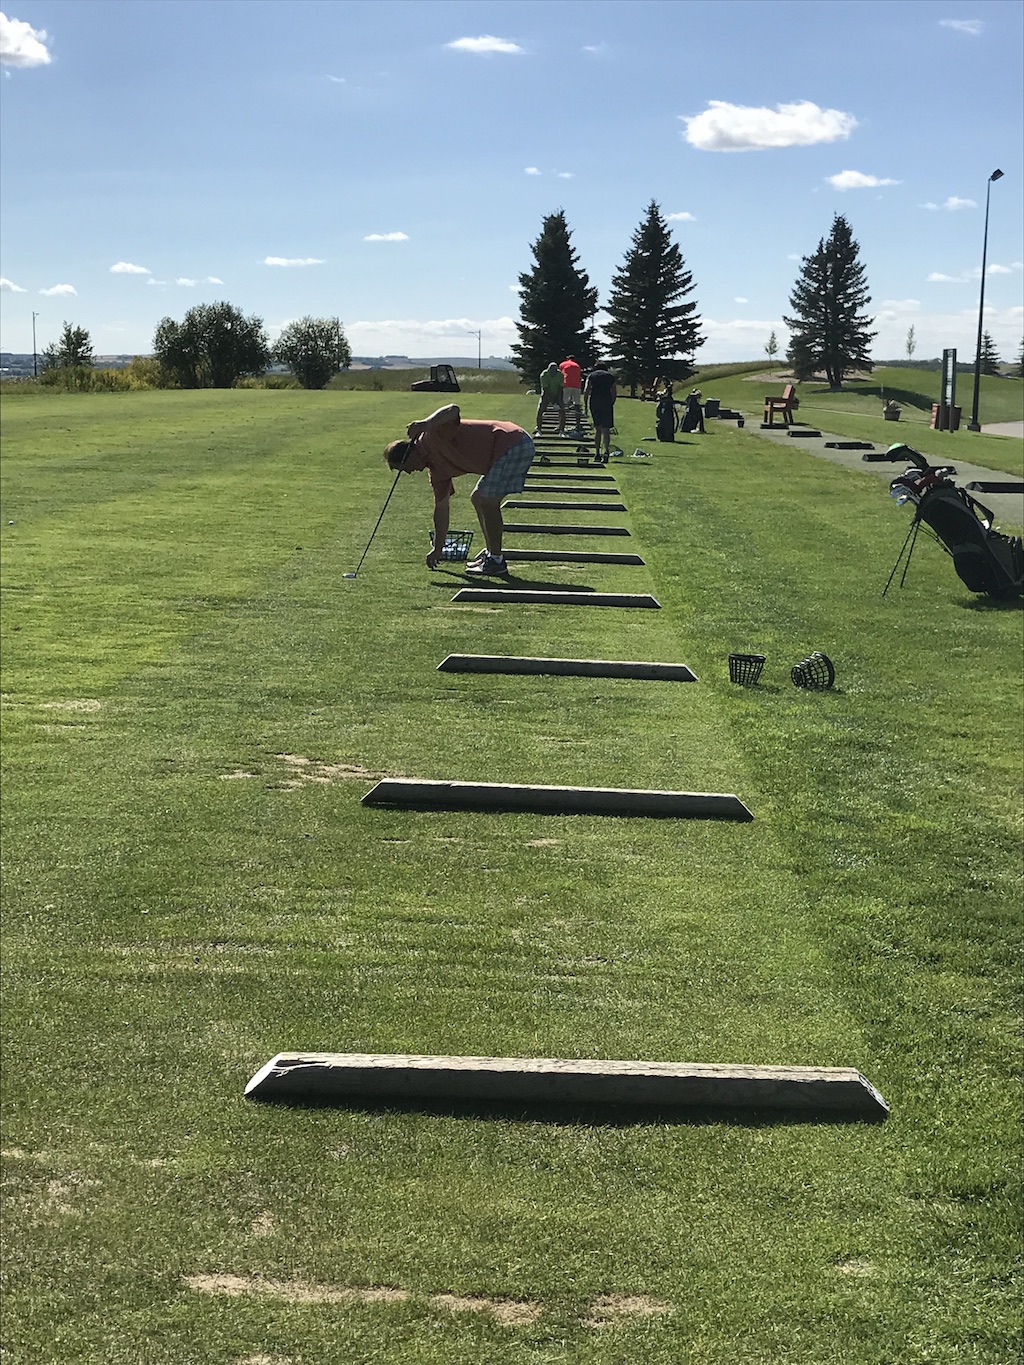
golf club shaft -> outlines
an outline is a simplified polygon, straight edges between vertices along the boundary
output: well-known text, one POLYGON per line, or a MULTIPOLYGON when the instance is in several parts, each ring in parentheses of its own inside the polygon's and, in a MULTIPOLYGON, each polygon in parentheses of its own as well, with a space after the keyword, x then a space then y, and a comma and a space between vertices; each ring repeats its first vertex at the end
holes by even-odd
POLYGON ((388 505, 394 492, 402 472, 400 468, 396 475, 390 491, 385 501, 380 514, 361 557, 353 574, 358 574, 359 571, 382 521, 388 505))

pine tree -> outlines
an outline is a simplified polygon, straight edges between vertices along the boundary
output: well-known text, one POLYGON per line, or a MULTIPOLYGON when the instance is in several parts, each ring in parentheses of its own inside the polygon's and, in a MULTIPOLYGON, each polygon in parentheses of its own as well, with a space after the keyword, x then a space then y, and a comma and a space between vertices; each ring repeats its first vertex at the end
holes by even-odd
POLYGON ((858 369, 872 370, 868 347, 876 333, 867 330, 873 320, 861 312, 870 302, 864 267, 859 260, 859 248, 844 217, 836 214, 828 240, 821 239, 814 254, 803 258, 802 270, 789 299, 796 316, 783 318, 791 330, 790 359, 798 379, 808 378, 823 369, 831 389, 841 389, 844 375, 858 369))
POLYGON ((916 338, 915 327, 912 323, 908 329, 906 336, 905 343, 906 353, 908 361, 912 360, 916 347, 916 338))
POLYGON ((593 318, 597 308, 597 290, 590 285, 588 275, 578 267, 578 254, 573 250, 564 211, 560 210, 544 219, 540 236, 531 248, 536 262, 530 272, 519 275, 521 320, 516 324, 520 340, 510 348, 524 384, 535 385, 542 370, 553 360, 557 362, 573 354, 582 366, 589 366, 596 357, 593 333, 593 318))
POLYGON ((661 376, 681 380, 693 374, 693 353, 704 343, 695 302, 679 302, 693 290, 692 274, 685 269, 684 261, 657 203, 653 199, 632 238, 632 244, 613 280, 606 310, 610 319, 604 328, 616 357, 616 370, 635 396, 638 383, 652 383, 661 376))
POLYGON ((1024 338, 1022 338, 1016 361, 1016 373, 1018 378, 1024 378, 1024 338))
POLYGON ((85 328, 75 327, 65 321, 60 339, 43 350, 40 356, 44 370, 88 367, 93 365, 93 349, 89 332, 85 328))
POLYGON ((1000 374, 1000 360, 993 339, 986 330, 983 334, 980 356, 980 372, 984 375, 994 376, 1000 374))

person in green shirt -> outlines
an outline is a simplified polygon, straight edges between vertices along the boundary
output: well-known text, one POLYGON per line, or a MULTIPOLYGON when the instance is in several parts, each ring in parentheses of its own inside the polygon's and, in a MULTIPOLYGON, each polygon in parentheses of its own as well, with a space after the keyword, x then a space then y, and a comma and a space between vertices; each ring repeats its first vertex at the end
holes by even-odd
POLYGON ((546 408, 554 406, 559 409, 559 421, 558 434, 563 435, 565 423, 565 414, 563 394, 564 376, 557 363, 552 361, 540 375, 539 385, 540 397, 537 410, 535 434, 540 434, 542 415, 546 408))

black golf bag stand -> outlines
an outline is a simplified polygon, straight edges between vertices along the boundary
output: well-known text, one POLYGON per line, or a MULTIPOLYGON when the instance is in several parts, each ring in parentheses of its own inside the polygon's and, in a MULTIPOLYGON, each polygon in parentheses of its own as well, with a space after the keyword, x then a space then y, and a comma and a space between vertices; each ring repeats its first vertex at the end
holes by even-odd
POLYGON ((900 582, 903 587, 921 524, 927 526, 938 542, 952 557, 957 574, 970 591, 1005 600, 1024 594, 1024 547, 1019 537, 1009 537, 993 529, 993 513, 953 482, 954 468, 947 466, 932 467, 924 456, 901 443, 890 447, 888 454, 891 460, 906 460, 911 467, 890 483, 890 495, 900 503, 912 502, 916 509, 910 529, 882 595, 886 594, 898 568, 906 555, 900 582))
POLYGON ((674 442, 676 420, 675 407, 670 387, 659 399, 656 410, 656 437, 659 442, 674 442))

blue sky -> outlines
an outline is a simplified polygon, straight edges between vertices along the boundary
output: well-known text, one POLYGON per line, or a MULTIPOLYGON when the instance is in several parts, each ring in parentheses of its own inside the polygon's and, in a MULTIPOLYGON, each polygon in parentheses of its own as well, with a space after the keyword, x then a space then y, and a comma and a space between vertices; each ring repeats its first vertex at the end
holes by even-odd
POLYGON ((985 322, 1005 360, 1016 354, 1024 327, 1021 63, 1024 9, 1016 0, 797 0, 569 0, 436 3, 432 0, 2 0, 0 347, 31 352, 33 311, 41 350, 67 320, 89 329, 96 353, 148 353, 157 321, 221 298, 263 318, 272 337, 290 320, 306 314, 341 316, 355 352, 475 355, 480 330, 484 355, 505 355, 516 334, 517 283, 546 214, 564 208, 579 257, 602 299, 651 198, 672 218, 708 340, 699 355, 705 362, 758 358, 773 328, 784 347, 789 295, 800 264, 841 212, 850 219, 868 275, 880 358, 901 357, 913 323, 919 359, 953 346, 973 360, 986 189, 992 169, 1006 172, 992 187, 985 322))

